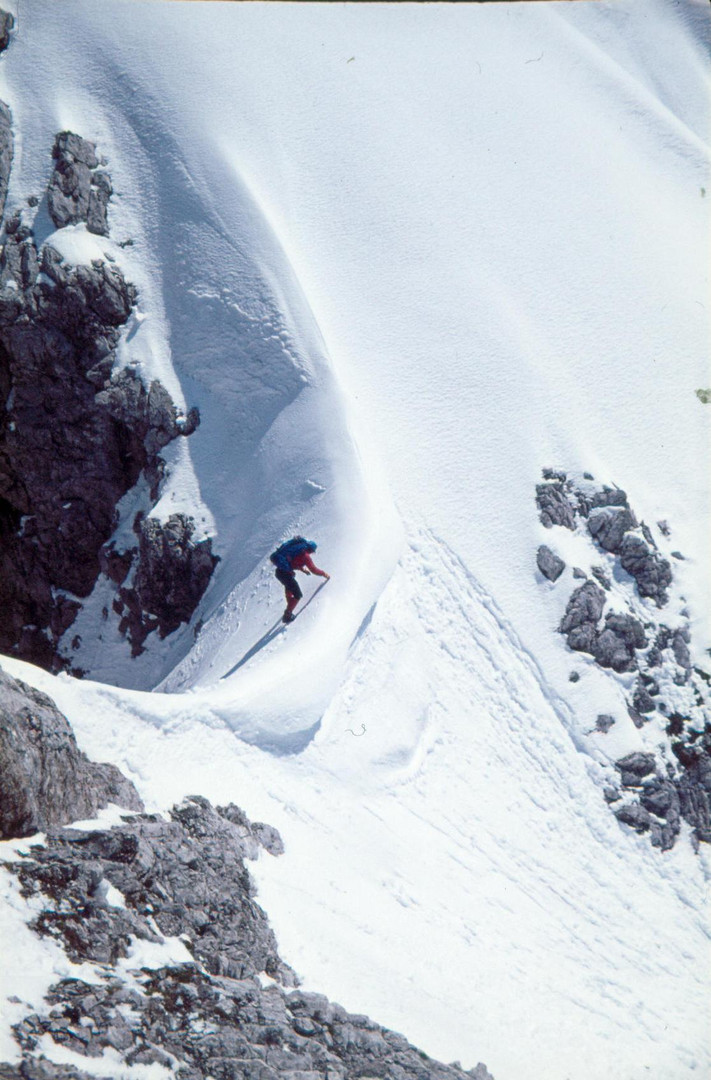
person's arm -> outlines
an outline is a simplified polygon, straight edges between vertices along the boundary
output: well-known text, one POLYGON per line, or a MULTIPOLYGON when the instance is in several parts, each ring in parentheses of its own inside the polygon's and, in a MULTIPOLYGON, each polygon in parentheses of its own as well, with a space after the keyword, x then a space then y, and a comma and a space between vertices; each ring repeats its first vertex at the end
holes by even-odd
POLYGON ((305 565, 302 569, 307 573, 312 573, 330 580, 330 575, 326 572, 320 569, 314 564, 310 554, 306 553, 304 555, 303 561, 305 565))

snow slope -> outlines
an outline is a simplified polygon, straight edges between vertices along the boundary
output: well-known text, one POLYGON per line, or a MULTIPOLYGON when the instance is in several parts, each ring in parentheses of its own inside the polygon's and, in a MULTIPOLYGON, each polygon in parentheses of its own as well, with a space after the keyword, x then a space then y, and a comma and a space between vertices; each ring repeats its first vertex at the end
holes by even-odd
POLYGON ((8 670, 49 690, 69 716, 85 751, 123 767, 153 808, 193 791, 236 803, 282 830, 287 854, 255 870, 285 957, 313 988, 375 1016, 436 1056, 486 1062, 498 1080, 708 1075, 708 923, 703 899, 709 857, 683 841, 663 857, 615 821, 600 794, 612 761, 654 737, 622 719, 608 736, 587 737, 597 713, 622 709, 622 685, 588 664, 575 687, 567 681, 574 660, 555 630, 560 611, 533 571, 535 548, 551 538, 538 521, 533 495, 542 466, 557 466, 623 485, 640 517, 671 523, 671 543, 688 557, 675 570, 693 620, 697 661, 708 644, 708 410, 694 394, 708 384, 708 9, 697 0, 473 5, 178 4, 33 0, 3 66, 0 94, 13 108, 21 148, 10 197, 18 202, 40 186, 54 132, 65 125, 98 142, 114 178, 111 231, 135 244, 114 253, 141 288, 141 320, 123 350, 203 416, 164 492, 165 505, 198 507, 223 559, 201 612, 204 626, 131 667, 114 640, 92 657, 95 676, 133 689, 53 678, 8 660, 8 670), (314 534, 332 579, 289 631, 279 631, 280 595, 264 560, 276 540, 297 529, 314 534), (42 94, 27 94, 36 70, 45 72, 42 94))

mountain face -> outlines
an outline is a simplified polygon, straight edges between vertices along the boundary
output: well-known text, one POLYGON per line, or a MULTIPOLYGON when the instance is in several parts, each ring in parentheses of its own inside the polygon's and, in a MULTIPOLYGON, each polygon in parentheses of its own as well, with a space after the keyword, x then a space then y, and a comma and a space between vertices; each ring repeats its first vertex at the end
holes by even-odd
POLYGON ((34 0, 0 25, 0 527, 0 900, 0 954, 8 973, 0 1014, 0 1077, 244 1078, 302 1080, 486 1077, 482 1057, 499 1080, 693 1079, 711 1070, 706 1026, 711 759, 708 644, 708 320, 708 3, 620 0, 615 4, 137 4, 132 0, 34 0), (306 577, 295 623, 282 624, 284 596, 268 554, 295 533, 315 539, 328 584, 306 577))

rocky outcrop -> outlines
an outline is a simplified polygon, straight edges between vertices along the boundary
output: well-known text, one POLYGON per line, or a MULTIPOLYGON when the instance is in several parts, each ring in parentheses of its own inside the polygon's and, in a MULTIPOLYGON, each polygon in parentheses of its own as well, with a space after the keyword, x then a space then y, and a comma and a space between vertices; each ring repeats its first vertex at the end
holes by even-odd
POLYGON ((600 666, 607 667, 619 672, 633 670, 635 666, 635 650, 643 649, 648 644, 642 623, 628 614, 620 613, 607 613, 603 630, 593 639, 591 651, 600 666))
POLYGON ((621 775, 621 781, 624 786, 636 786, 642 778, 655 771, 656 763, 654 755, 650 753, 640 752, 634 752, 619 760, 616 765, 621 775))
POLYGON ((39 1062, 46 1072, 21 1072, 38 1067, 31 1059, 43 1037, 90 1060, 109 1049, 128 1065, 161 1063, 181 1080, 236 1077, 263 1080, 354 1080, 358 1077, 396 1077, 400 1080, 493 1080, 483 1064, 468 1072, 433 1061, 401 1037, 362 1015, 353 1015, 321 995, 294 990, 295 974, 279 959, 275 940, 257 900, 243 860, 254 857, 266 831, 274 842, 274 830, 251 824, 235 806, 215 810, 205 799, 193 797, 171 811, 170 820, 143 815, 110 830, 95 833, 69 830, 50 836, 44 848, 33 847, 31 856, 8 867, 18 876, 23 894, 43 903, 33 925, 36 932, 62 944, 71 959, 99 965, 97 980, 64 979, 52 986, 45 1013, 29 1015, 15 1030, 24 1060, 16 1071, 0 1071, 0 1076, 54 1077, 53 1066, 39 1062), (134 941, 160 942, 180 937, 189 952, 185 962, 136 970, 128 983, 118 977, 117 961, 126 961, 134 941))
POLYGON ((552 552, 550 548, 545 545, 541 545, 538 549, 537 556, 537 566, 542 575, 551 582, 555 582, 560 576, 565 568, 565 562, 552 552))
MULTIPOLYGON (((680 737, 672 739, 671 747, 680 767, 677 772, 668 763, 664 768, 652 753, 634 752, 616 762, 622 786, 637 796, 614 812, 619 820, 632 826, 638 832, 650 832, 652 844, 665 851, 672 847, 680 831, 682 819, 691 826, 693 843, 711 842, 711 725, 701 734, 685 731, 682 723, 680 737)), ((679 730, 679 725, 672 725, 670 730, 679 730)))
MULTIPOLYGON (((572 577, 582 577, 585 582, 571 593, 559 628, 571 649, 588 654, 601 667, 622 675, 636 672, 634 680, 620 680, 627 716, 637 730, 666 718, 667 743, 655 736, 653 747, 623 757, 614 765, 619 773, 618 784, 605 786, 605 798, 616 805, 614 811, 620 823, 650 837, 652 844, 665 851, 673 846, 685 821, 691 828, 692 843, 711 842, 711 715, 706 697, 711 675, 692 665, 689 614, 684 606, 661 619, 660 610, 668 607, 672 574, 670 561, 661 553, 651 529, 633 513, 626 492, 615 486, 597 486, 589 474, 578 480, 548 468, 535 492, 542 524, 549 527, 559 523, 570 529, 570 513, 580 541, 587 536, 605 561, 589 567, 592 580, 576 567, 572 577), (616 610, 605 610, 609 599, 616 610)), ((606 733, 615 721, 611 716, 601 713, 586 734, 606 733)), ((668 521, 657 522, 659 545, 672 534, 668 521)))
POLYGON ((651 598, 661 607, 667 602, 667 591, 672 581, 671 564, 650 547, 642 537, 628 534, 624 536, 620 549, 620 561, 622 568, 634 578, 640 596, 651 598))
POLYGON ((48 211, 56 228, 61 228, 68 225, 84 222, 90 232, 101 235, 108 235, 107 210, 112 188, 110 177, 106 172, 98 168, 99 162, 94 144, 73 133, 65 131, 57 135, 53 149, 55 167, 48 186, 47 201, 48 211))
POLYGON ((136 528, 139 539, 138 564, 132 587, 121 589, 114 608, 121 617, 120 630, 131 640, 133 655, 140 655, 147 635, 156 629, 162 639, 190 617, 206 588, 218 559, 212 554, 210 540, 195 541, 193 521, 183 514, 174 514, 164 523, 152 518, 138 520, 136 528))
POLYGON ((142 803, 133 785, 112 765, 91 763, 78 748, 72 731, 65 717, 58 711, 50 698, 0 670, 0 839, 22 837, 49 830, 72 821, 94 817, 98 809, 112 802, 131 810, 142 810, 142 803))
POLYGON ((594 644, 597 638, 597 628, 605 602, 605 593, 593 582, 587 581, 571 594, 563 619, 560 625, 560 631, 565 634, 570 649, 592 653, 594 644))
POLYGON ((593 509, 588 518, 588 529, 602 549, 614 553, 619 553, 624 536, 628 530, 637 526, 637 521, 628 507, 612 506, 599 509, 593 509))
POLYGON ((621 567, 634 578, 640 596, 653 599, 660 607, 667 602, 667 591, 672 579, 671 564, 657 552, 650 531, 644 522, 640 523, 629 504, 626 492, 619 488, 604 486, 600 489, 591 488, 590 484, 578 486, 563 473, 544 469, 544 483, 537 485, 536 498, 542 524, 548 528, 558 524, 575 531, 578 518, 584 519, 589 533, 601 550, 619 557, 621 567))
MULTIPOLYGON (((49 667, 55 666, 57 643, 76 615, 78 598, 89 596, 99 572, 99 551, 113 533, 117 502, 136 482, 143 469, 156 466, 140 437, 141 415, 133 425, 112 415, 111 409, 97 398, 97 382, 110 387, 114 351, 135 295, 119 272, 106 265, 60 269, 53 253, 43 258, 43 269, 56 284, 37 283, 36 274, 22 272, 24 264, 36 262, 34 243, 20 228, 8 237, 0 261, 0 383, 7 388, 0 439, 0 528, 4 540, 0 554, 0 601, 6 614, 0 629, 0 649, 49 667)), ((138 376, 128 373, 121 378, 141 384, 138 376)))
MULTIPOLYGON (((589 484, 578 487, 562 473, 551 473, 549 469, 547 482, 537 487, 538 506, 548 508, 552 492, 557 503, 563 497, 575 520, 581 518, 598 548, 619 560, 619 567, 631 574, 641 597, 652 598, 659 607, 667 602, 667 589, 671 582, 670 564, 657 551, 650 531, 644 523, 639 523, 629 504, 626 492, 619 488, 607 487, 596 489, 589 484), (550 494, 542 498, 542 489, 550 494)), ((612 591, 612 579, 603 566, 594 565, 590 572, 602 588, 590 581, 572 593, 560 629, 565 635, 570 648, 591 654, 600 666, 619 672, 635 670, 638 663, 638 652, 648 646, 647 636, 640 620, 630 614, 607 612, 603 628, 598 625, 606 602, 605 593, 612 591)), ((636 715, 642 723, 645 710, 634 707, 636 715)), ((549 524, 542 511, 541 522, 549 524)))
POLYGON ((235 804, 214 808, 204 797, 190 796, 166 815, 128 814, 119 825, 105 829, 56 828, 60 822, 93 815, 106 794, 137 812, 142 809, 133 787, 114 767, 93 765, 77 750, 71 729, 48 697, 0 673, 0 768, 3 782, 0 815, 4 837, 26 835, 41 827, 48 835, 3 867, 15 876, 27 904, 31 930, 63 950, 70 961, 86 966, 54 984, 39 1011, 29 1013, 12 1029, 23 1059, 16 1065, 0 1064, 0 1080, 82 1080, 95 1075, 95 1059, 110 1054, 118 1077, 137 1065, 161 1064, 180 1080, 352 1080, 369 1077, 427 1080, 493 1080, 482 1063, 467 1073, 457 1065, 442 1065, 364 1015, 352 1014, 321 995, 299 991, 296 975, 279 956, 276 941, 244 863, 263 850, 276 857, 283 853, 282 837, 268 823, 252 822, 235 804), (85 1057, 87 1070, 53 1063, 53 1048, 85 1057))
POLYGON ((575 526, 575 511, 567 496, 564 474, 558 474, 556 478, 536 487, 536 500, 539 508, 541 521, 545 527, 550 528, 554 525, 560 525, 572 530, 575 526))
POLYGON ((9 44, 12 31, 14 27, 14 16, 10 13, 0 9, 0 52, 5 51, 9 44))
POLYGON ((0 1080, 95 1080, 94 1076, 68 1065, 56 1065, 42 1056, 24 1059, 18 1066, 0 1063, 0 1080))
POLYGON ((162 936, 190 938, 192 956, 211 973, 239 979, 262 972, 293 986, 294 974, 279 960, 275 940, 263 912, 255 902, 243 859, 256 858, 260 845, 245 816, 240 824, 212 808, 205 799, 193 797, 171 811, 170 820, 148 815, 132 818, 120 827, 104 831, 67 831, 53 835, 42 849, 20 865, 18 875, 25 895, 41 892, 54 902, 35 923, 38 931, 62 941, 70 960, 111 963, 127 955, 131 937, 156 943, 162 936), (101 899, 101 881, 121 892, 125 905, 111 910, 101 899))
POLYGON ((638 803, 629 803, 619 808, 614 811, 615 815, 621 823, 631 826, 636 832, 646 832, 650 827, 651 821, 651 817, 648 811, 638 803))
MULTIPOLYGON (((9 106, 4 102, 0 100, 0 221, 4 213, 14 152, 14 143, 12 127, 12 115, 9 106)), ((8 12, 0 10, 0 54, 8 47, 14 24, 14 16, 8 12)))
MULTIPOLYGON (((164 636, 191 617, 215 566, 210 540, 194 543, 192 520, 154 522, 152 533, 127 551, 115 551, 111 539, 117 524, 117 506, 122 497, 144 477, 155 502, 165 468, 160 453, 175 438, 191 435, 200 421, 196 409, 183 418, 160 381, 145 385, 138 369, 115 370, 115 351, 137 300, 136 289, 109 260, 96 260, 89 266, 69 266, 49 243, 37 249, 32 231, 17 213, 5 224, 5 239, 0 255, 0 602, 4 615, 0 628, 0 649, 54 670, 71 665, 69 646, 60 643, 104 569, 111 567, 110 579, 120 585, 132 567, 140 583, 154 573, 170 586, 170 599, 143 584, 135 591, 139 624, 131 640, 134 653, 143 650, 145 638, 155 628, 164 636), (125 567, 119 582, 113 577, 118 565, 125 567), (151 566, 142 570, 143 557, 151 566)), ((94 233, 106 233, 106 208, 111 191, 109 176, 99 168, 95 145, 68 131, 57 136, 47 204, 56 227, 83 221, 94 233)), ((0 177, 2 168, 2 117, 0 112, 0 177)))
POLYGON ((14 142, 12 130, 12 116, 9 108, 4 102, 0 101, 0 219, 4 212, 14 152, 14 142))

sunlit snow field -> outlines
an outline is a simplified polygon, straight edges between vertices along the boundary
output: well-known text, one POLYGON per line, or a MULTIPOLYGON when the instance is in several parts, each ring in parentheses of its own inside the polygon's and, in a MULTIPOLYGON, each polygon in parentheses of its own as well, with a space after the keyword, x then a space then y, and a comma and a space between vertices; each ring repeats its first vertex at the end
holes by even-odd
MULTIPOLYGON (((54 133, 66 127, 96 142, 114 181, 110 242, 75 231, 51 238, 71 258, 108 250, 139 288, 139 310, 120 355, 202 414, 201 428, 172 454, 161 510, 194 512, 222 558, 194 625, 133 661, 114 626, 98 641, 99 589, 84 613, 82 662, 95 681, 55 677, 8 659, 2 666, 53 695, 89 756, 117 763, 135 782, 150 809, 164 810, 187 793, 230 802, 281 830, 287 851, 252 867, 284 958, 311 988, 390 1026, 444 1061, 485 1062, 497 1080, 636 1080, 710 1077, 708 853, 694 854, 687 834, 664 856, 615 820, 601 794, 611 761, 654 742, 655 730, 638 731, 624 713, 623 681, 572 655, 556 630, 566 598, 536 577, 534 552, 540 543, 576 544, 541 527, 533 496, 543 467, 553 466, 622 486, 645 521, 668 520, 685 561, 675 566, 675 594, 689 605, 696 662, 709 662, 709 412, 694 392, 708 386, 709 12, 702 0, 512 4, 182 4, 32 0, 17 6, 18 32, 0 67, 0 95, 13 109, 18 146, 9 205, 46 186, 54 133), (279 630, 282 598, 266 558, 278 541, 297 530, 318 539, 317 562, 333 575, 292 627, 279 630), (600 711, 623 715, 609 735, 588 736, 600 711)), ((58 961, 37 948, 36 1004, 58 961)), ((0 921, 10 956, 18 915, 0 921)), ((6 966, 5 984, 13 986, 20 958, 6 966)))

